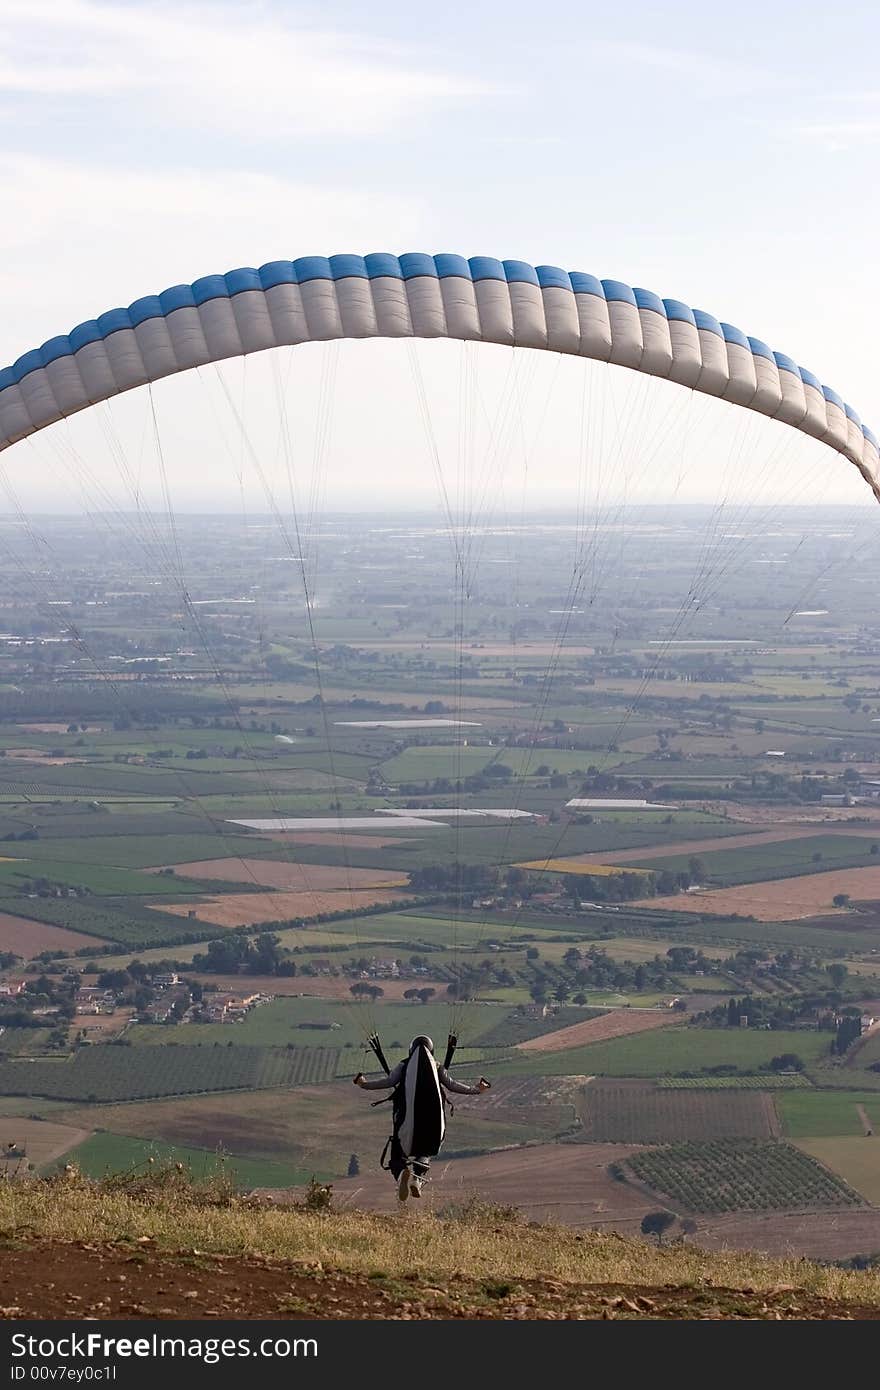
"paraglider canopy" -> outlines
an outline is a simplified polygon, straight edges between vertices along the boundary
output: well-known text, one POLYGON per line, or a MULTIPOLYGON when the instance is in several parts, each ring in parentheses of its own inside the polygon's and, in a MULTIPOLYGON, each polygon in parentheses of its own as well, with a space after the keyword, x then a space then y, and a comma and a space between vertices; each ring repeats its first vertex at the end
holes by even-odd
POLYGON ((279 346, 344 338, 448 338, 534 348, 597 359, 669 380, 780 420, 847 456, 879 498, 877 439, 843 398, 790 357, 705 312, 618 281, 544 265, 480 256, 375 253, 368 255, 309 256, 204 277, 106 312, 22 355, 0 374, 0 450, 56 421, 127 390, 194 367, 279 346))

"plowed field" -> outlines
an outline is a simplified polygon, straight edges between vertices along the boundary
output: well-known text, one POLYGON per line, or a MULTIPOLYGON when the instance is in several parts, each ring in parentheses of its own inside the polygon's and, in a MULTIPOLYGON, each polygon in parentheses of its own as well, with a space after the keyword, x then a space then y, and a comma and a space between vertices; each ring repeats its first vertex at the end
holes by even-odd
POLYGON ((618 1009, 605 1014, 529 1040, 518 1045, 519 1050, 529 1052, 555 1052, 596 1042, 606 1041, 618 1037, 680 1023, 680 1015, 668 1010, 652 1010, 618 1009))
MULTIPOLYGON (((838 894, 848 894, 854 902, 877 900, 880 896, 880 867, 866 867, 820 873, 702 892, 654 898, 650 903, 651 908, 726 916, 733 914, 752 917, 764 922, 787 921, 834 913, 833 898, 838 894)), ((644 900, 636 905, 644 907, 644 900)))
POLYGON ((342 891, 292 892, 278 891, 270 893, 230 894, 206 898, 193 907, 189 904, 168 905, 152 903, 151 907, 185 917, 195 910, 196 920, 224 927, 250 926, 263 922, 315 917, 320 914, 364 909, 375 904, 387 904, 404 900, 403 891, 385 890, 365 890, 350 892, 342 891))

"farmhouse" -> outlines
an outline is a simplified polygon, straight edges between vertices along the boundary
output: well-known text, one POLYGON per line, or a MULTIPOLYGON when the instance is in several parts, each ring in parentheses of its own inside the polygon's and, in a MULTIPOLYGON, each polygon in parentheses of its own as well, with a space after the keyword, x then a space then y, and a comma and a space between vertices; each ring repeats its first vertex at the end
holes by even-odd
POLYGON ((399 964, 397 960, 380 959, 373 961, 368 972, 371 976, 379 978, 390 978, 394 979, 399 978, 400 974, 399 964))
POLYGON ((22 979, 10 980, 0 982, 0 997, 16 997, 24 991, 26 982, 22 979))
POLYGON ((77 1015, 98 1015, 112 1012, 116 1004, 116 997, 113 991, 92 987, 82 987, 75 994, 75 1006, 77 1015))

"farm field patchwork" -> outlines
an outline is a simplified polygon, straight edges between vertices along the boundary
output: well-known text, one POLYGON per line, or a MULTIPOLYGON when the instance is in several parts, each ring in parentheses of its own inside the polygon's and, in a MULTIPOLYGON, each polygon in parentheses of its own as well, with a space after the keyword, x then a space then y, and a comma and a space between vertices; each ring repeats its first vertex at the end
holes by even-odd
MULTIPOLYGON (((863 836, 848 834, 811 834, 749 845, 738 843, 711 850, 696 848, 691 855, 698 857, 707 877, 725 886, 753 883, 789 876, 815 874, 820 863, 824 871, 862 866, 878 866, 877 854, 870 851, 880 843, 877 830, 863 836)), ((687 872, 690 861, 689 854, 660 852, 644 859, 657 872, 666 869, 673 873, 687 872)))
MULTIPOLYGON (((388 1107, 372 1110, 369 1096, 354 1088, 347 1077, 334 1082, 290 1089, 189 1096, 185 1098, 84 1106, 68 1109, 65 1121, 105 1129, 111 1133, 193 1147, 284 1161, 311 1172, 345 1175, 352 1151, 359 1155, 362 1174, 368 1183, 373 1174, 396 1195, 393 1185, 378 1167, 378 1158, 388 1134, 388 1107)), ((458 1097, 449 1123, 443 1153, 446 1159, 459 1152, 486 1152, 493 1149, 550 1140, 573 1124, 574 1112, 567 1080, 560 1085, 528 1080, 526 1092, 507 1097, 501 1089, 496 1102, 495 1087, 483 1097, 458 1097)))
MULTIPOLYGON (((49 897, 45 898, 10 899, 0 902, 0 913, 11 911, 11 915, 33 919, 35 925, 42 923, 65 928, 86 938, 76 950, 95 945, 96 939, 134 948, 190 940, 204 940, 209 933, 204 925, 167 913, 166 904, 150 909, 139 899, 60 899, 49 897)), ((59 944, 58 949, 68 949, 69 944, 59 944)))
POLYGON ((816 1032, 789 1030, 767 1031, 683 1027, 665 1029, 569 1049, 558 1053, 526 1053, 518 1047, 514 1056, 499 1063, 498 1074, 510 1075, 519 1074, 551 1075, 574 1074, 649 1077, 686 1072, 698 1075, 703 1069, 724 1065, 734 1065, 751 1074, 773 1057, 788 1051, 799 1054, 807 1064, 827 1055, 829 1035, 816 1032))

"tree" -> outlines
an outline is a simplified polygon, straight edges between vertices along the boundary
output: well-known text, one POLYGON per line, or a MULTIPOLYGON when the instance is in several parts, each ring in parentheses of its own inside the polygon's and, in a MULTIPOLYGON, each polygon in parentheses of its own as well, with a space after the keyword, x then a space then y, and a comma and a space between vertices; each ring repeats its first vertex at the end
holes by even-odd
POLYGON ((648 1213, 644 1216, 641 1223, 641 1232, 645 1235, 656 1235, 658 1246, 663 1244, 663 1235, 678 1219, 676 1214, 667 1210, 662 1210, 648 1213))
POLYGON ((695 883, 700 883, 704 882, 708 875, 704 861, 700 858, 696 856, 691 856, 688 861, 688 871, 692 881, 695 883))
POLYGON ((848 967, 844 964, 839 962, 835 962, 827 967, 827 972, 833 983, 836 989, 840 989, 848 974, 848 967))
POLYGON ((805 1068, 805 1063, 797 1054, 791 1053, 783 1053, 772 1058, 769 1064, 770 1069, 775 1072, 788 1071, 802 1072, 805 1068))
POLYGON ((850 895, 846 893, 839 893, 833 896, 833 906, 840 908, 847 907, 850 902, 850 895))
POLYGON ((352 1177, 360 1176, 360 1169, 359 1160, 357 1154, 352 1153, 349 1162, 347 1170, 347 1176, 352 1177))

